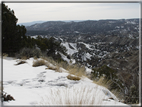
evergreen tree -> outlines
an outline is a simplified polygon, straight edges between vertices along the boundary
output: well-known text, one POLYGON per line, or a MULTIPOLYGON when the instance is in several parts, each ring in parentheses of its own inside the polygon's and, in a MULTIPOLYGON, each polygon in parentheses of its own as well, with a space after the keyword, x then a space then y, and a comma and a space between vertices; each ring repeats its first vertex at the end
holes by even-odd
POLYGON ((23 47, 24 47, 23 40, 27 37, 25 36, 26 30, 27 29, 23 26, 16 25, 16 24, 18 20, 14 14, 14 11, 9 8, 3 3, 2 4, 2 52, 5 53, 14 53, 18 51, 23 47))

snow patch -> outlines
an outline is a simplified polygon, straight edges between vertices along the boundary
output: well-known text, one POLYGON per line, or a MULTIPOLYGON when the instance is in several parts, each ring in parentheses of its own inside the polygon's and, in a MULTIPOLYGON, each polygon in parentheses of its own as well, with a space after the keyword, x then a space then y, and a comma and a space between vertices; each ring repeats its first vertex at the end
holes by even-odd
POLYGON ((89 44, 87 44, 83 42, 79 42, 77 43, 84 44, 86 47, 87 48, 90 50, 95 50, 91 48, 90 49, 91 45, 89 44))
POLYGON ((76 46, 75 43, 71 43, 65 42, 60 44, 62 44, 62 45, 66 47, 67 51, 68 56, 69 55, 73 55, 73 54, 78 52, 77 48, 74 46, 76 46), (70 45, 75 49, 72 49, 68 46, 70 45))

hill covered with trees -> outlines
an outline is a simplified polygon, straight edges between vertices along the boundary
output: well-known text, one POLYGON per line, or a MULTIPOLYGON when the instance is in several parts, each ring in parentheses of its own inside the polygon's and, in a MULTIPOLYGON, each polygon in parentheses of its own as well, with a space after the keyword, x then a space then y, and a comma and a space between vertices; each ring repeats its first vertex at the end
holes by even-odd
POLYGON ((26 48, 38 49, 42 51, 42 52, 46 52, 45 54, 49 56, 54 56, 55 59, 60 59, 60 56, 57 54, 56 56, 55 52, 56 50, 61 51, 61 52, 65 54, 64 52, 65 50, 65 48, 59 44, 61 43, 57 41, 52 37, 47 39, 48 38, 44 38, 38 37, 34 39, 35 38, 31 38, 25 35, 26 34, 26 30, 25 26, 21 25, 17 25, 18 18, 15 16, 14 11, 9 8, 3 2, 2 4, 2 53, 5 53, 9 55, 10 56, 15 56, 15 54, 20 52, 22 48, 26 48))

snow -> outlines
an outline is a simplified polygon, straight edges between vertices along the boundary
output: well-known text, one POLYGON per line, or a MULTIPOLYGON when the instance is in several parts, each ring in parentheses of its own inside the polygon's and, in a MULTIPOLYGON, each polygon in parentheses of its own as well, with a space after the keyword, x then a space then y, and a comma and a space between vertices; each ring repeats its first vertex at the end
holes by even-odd
POLYGON ((84 44, 86 47, 87 48, 90 50, 95 50, 91 48, 90 49, 91 45, 89 44, 87 44, 83 42, 79 42, 77 43, 84 44))
POLYGON ((89 59, 91 59, 92 54, 91 56, 87 51, 86 56, 86 58, 89 59))
POLYGON ((63 42, 64 40, 62 38, 58 38, 63 42))
POLYGON ((68 59, 67 56, 66 56, 63 54, 59 52, 59 53, 64 61, 67 61, 69 65, 70 64, 71 66, 71 64, 75 64, 76 63, 75 59, 68 59))
MULTIPOLYGON (((81 80, 77 81, 66 79, 69 74, 68 72, 65 72, 60 73, 50 69, 44 69, 48 67, 45 66, 33 67, 32 66, 34 59, 32 58, 24 61, 28 62, 20 65, 13 65, 17 63, 17 59, 6 58, 4 59, 3 60, 3 81, 4 91, 14 97, 15 101, 10 101, 2 103, 5 105, 16 106, 20 105, 25 106, 29 106, 29 105, 33 106, 52 105, 79 105, 77 104, 86 105, 99 105, 103 106, 108 105, 116 105, 129 106, 118 101, 118 100, 114 94, 113 94, 107 89, 106 88, 93 83, 93 81, 86 77, 81 77, 81 80), (114 100, 109 99, 111 96, 114 100)), ((90 72, 88 68, 86 70, 90 72)), ((67 71, 65 70, 61 69, 64 71, 67 71)))
POLYGON ((91 59, 92 55, 91 55, 87 52, 88 53, 84 53, 84 55, 82 57, 82 61, 86 61, 88 59, 92 60, 91 59))
POLYGON ((68 57, 63 54, 61 52, 60 54, 63 60, 68 62, 69 63, 70 63, 70 59, 66 58, 68 57))
POLYGON ((66 47, 67 51, 68 56, 69 55, 72 55, 77 52, 79 51, 77 49, 75 43, 71 43, 65 42, 60 44, 62 44, 62 45, 66 47), (72 49, 69 47, 69 43, 70 45, 75 49, 72 49))
POLYGON ((36 36, 29 36, 32 38, 36 39, 38 36, 39 35, 34 35, 36 36))
POLYGON ((87 75, 88 73, 89 75, 92 71, 93 70, 87 67, 85 67, 87 75))
POLYGON ((77 52, 77 44, 75 43, 68 43, 74 48, 77 52))

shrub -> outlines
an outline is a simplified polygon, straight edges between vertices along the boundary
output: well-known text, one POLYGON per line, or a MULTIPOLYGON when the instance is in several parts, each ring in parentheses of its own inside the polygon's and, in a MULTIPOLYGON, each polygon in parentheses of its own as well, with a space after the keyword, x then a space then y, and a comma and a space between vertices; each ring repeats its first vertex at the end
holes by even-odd
POLYGON ((116 73, 118 73, 116 71, 109 67, 105 65, 103 65, 103 66, 99 68, 93 69, 95 71, 91 73, 93 79, 94 77, 96 81, 102 77, 104 77, 106 81, 112 81, 112 82, 109 89, 111 90, 116 89, 118 89, 119 88, 122 92, 123 88, 122 90, 123 87, 122 82, 118 77, 116 73))
POLYGON ((53 66, 55 65, 49 65, 51 66, 47 66, 49 67, 45 69, 49 69, 57 71, 55 72, 60 72, 61 74, 62 70, 61 67, 53 66))
POLYGON ((23 59, 27 58, 26 59, 31 57, 35 57, 39 58, 42 54, 40 50, 39 49, 31 48, 33 49, 29 48, 25 48, 21 49, 22 50, 18 53, 20 54, 17 54, 17 58, 21 58, 19 59, 25 58, 23 59))
POLYGON ((8 101, 15 100, 12 96, 3 91, 3 87, 2 86, 1 88, 2 84, 0 80, 0 94, 2 99, 0 100, 3 101, 8 101))
POLYGON ((94 69, 93 68, 94 72, 92 72, 92 75, 95 77, 99 77, 99 78, 104 75, 105 75, 107 79, 112 79, 116 77, 116 71, 109 67, 105 65, 103 65, 103 66, 99 68, 94 69))
POLYGON ((13 98, 14 97, 4 92, 2 94, 2 99, 3 101, 7 101, 16 100, 13 98))
POLYGON ((107 88, 111 91, 114 91, 115 93, 116 96, 116 93, 119 98, 124 100, 125 99, 124 96, 125 88, 123 82, 120 78, 119 76, 118 78, 117 72, 111 68, 105 65, 103 66, 102 67, 93 69, 94 71, 95 72, 91 72, 91 79, 93 79, 95 84, 101 85, 107 88), (119 93, 119 97, 118 95, 119 93))
POLYGON ((125 96, 125 103, 132 104, 138 104, 139 100, 139 91, 134 84, 129 88, 129 92, 127 96, 125 96))
POLYGON ((68 75, 67 78, 71 80, 79 81, 81 79, 79 77, 68 75))
POLYGON ((42 65, 46 65, 46 64, 45 60, 41 59, 39 60, 33 61, 33 67, 42 66, 42 65))

